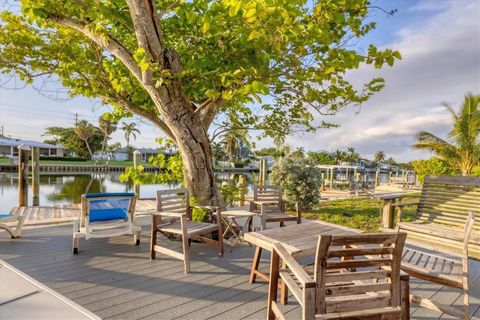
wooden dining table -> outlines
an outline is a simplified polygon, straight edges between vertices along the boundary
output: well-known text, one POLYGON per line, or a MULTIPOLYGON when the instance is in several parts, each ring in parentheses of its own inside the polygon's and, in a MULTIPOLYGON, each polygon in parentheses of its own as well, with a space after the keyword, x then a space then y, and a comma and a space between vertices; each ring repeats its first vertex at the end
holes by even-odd
POLYGON ((271 229, 255 232, 251 232, 244 235, 244 239, 256 247, 255 253, 253 259, 249 277, 249 281, 252 285, 256 280, 257 276, 269 282, 269 276, 258 269, 263 249, 272 252, 273 243, 280 242, 292 256, 297 257, 314 254, 317 246, 318 237, 323 234, 335 235, 344 234, 354 234, 362 232, 359 230, 319 221, 304 220, 301 224, 288 225, 284 227, 271 229))

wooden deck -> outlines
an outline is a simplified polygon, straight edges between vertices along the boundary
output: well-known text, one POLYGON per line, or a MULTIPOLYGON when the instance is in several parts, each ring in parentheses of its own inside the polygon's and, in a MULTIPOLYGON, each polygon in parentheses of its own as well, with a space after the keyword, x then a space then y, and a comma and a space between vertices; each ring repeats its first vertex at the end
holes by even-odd
MULTIPOLYGON (((181 261, 159 255, 158 260, 152 261, 148 260, 149 233, 144 231, 141 245, 137 247, 132 245, 132 238, 127 236, 110 239, 97 239, 80 242, 80 254, 75 256, 71 254, 72 225, 67 225, 25 228, 23 237, 11 240, 4 232, 0 232, 0 257, 17 268, 83 306, 105 319, 265 319, 266 313, 267 285, 261 281, 252 285, 248 284, 247 279, 254 249, 246 245, 234 248, 232 253, 227 249, 224 257, 220 258, 216 255, 216 250, 210 246, 194 243, 191 248, 192 273, 188 275, 183 274, 183 265, 181 261)), ((440 286, 413 279, 411 285, 413 292, 424 297, 432 297, 437 300, 454 304, 461 302, 461 296, 458 291, 443 288, 440 286)), ((445 319, 449 318, 429 310, 412 306, 412 319, 445 319)), ((480 287, 480 261, 471 261, 471 272, 480 287)), ((286 306, 287 316, 291 319, 298 319, 298 308, 296 302, 286 306)), ((180 243, 162 240, 174 248, 180 249, 180 243)), ((268 257, 263 257, 260 268, 266 268, 268 264, 268 257)), ((476 316, 480 318, 480 309, 477 304, 476 316)))

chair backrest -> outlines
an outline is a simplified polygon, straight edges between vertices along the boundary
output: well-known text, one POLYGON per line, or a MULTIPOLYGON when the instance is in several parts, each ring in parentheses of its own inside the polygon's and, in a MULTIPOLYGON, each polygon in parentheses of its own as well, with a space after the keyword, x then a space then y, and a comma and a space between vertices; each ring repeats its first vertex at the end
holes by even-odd
POLYGON ((82 222, 84 222, 88 216, 88 222, 119 220, 132 220, 135 208, 136 198, 135 193, 93 193, 91 194, 84 194, 82 197, 82 222))
POLYGON ((254 200, 257 201, 277 201, 281 204, 282 198, 282 189, 280 186, 268 185, 254 185, 253 189, 254 193, 254 200))
MULTIPOLYGON (((437 223, 462 229, 470 211, 480 213, 480 177, 448 176, 427 176, 423 185, 422 192, 417 211, 417 215, 416 219, 426 223, 430 222, 437 223)), ((477 222, 473 227, 474 230, 480 231, 480 224, 477 222)))
POLYGON ((190 220, 191 216, 190 203, 190 198, 187 189, 181 188, 177 188, 179 189, 161 190, 157 191, 157 210, 160 212, 166 212, 187 213, 187 216, 190 220))
POLYGON ((377 308, 390 308, 394 310, 401 307, 400 266, 402 252, 407 233, 388 232, 390 233, 370 233, 332 236, 328 235, 319 237, 315 265, 315 281, 317 285, 316 300, 316 313, 324 315, 333 313, 352 312, 359 312, 377 308))

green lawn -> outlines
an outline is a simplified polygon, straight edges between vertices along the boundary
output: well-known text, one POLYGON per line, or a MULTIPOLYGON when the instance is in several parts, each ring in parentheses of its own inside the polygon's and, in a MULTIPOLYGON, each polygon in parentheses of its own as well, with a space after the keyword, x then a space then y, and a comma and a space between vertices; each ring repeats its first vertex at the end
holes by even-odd
MULTIPOLYGON (((316 205, 310 210, 302 214, 302 217, 333 223, 359 229, 366 231, 377 231, 381 225, 381 215, 382 201, 378 199, 362 198, 352 198, 352 199, 324 201, 317 205, 316 205)), ((416 207, 414 206, 404 207, 404 212, 403 217, 404 221, 411 220, 415 213, 416 207)), ((414 201, 414 198, 406 198, 401 201, 408 202, 414 201)))

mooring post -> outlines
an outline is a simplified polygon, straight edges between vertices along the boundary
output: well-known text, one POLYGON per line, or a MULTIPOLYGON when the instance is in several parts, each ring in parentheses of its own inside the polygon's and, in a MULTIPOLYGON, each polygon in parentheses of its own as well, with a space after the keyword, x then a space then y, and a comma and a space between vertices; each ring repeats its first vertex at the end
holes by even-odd
POLYGON ((332 166, 331 170, 330 181, 330 189, 333 190, 333 183, 334 173, 334 169, 332 166))
POLYGON ((377 169, 375 175, 375 186, 379 186, 380 182, 379 184, 379 169, 377 169))
POLYGON ((261 159, 260 160, 260 164, 259 179, 259 183, 260 185, 264 185, 265 184, 266 176, 266 168, 267 170, 266 160, 267 159, 263 158, 261 159))
POLYGON ((245 204, 245 199, 246 187, 245 176, 240 174, 239 179, 238 185, 239 189, 239 201, 240 206, 244 206, 245 204))
MULTIPOLYGON (((139 150, 135 150, 133 153, 133 157, 134 167, 136 169, 138 169, 141 163, 141 153, 139 150)), ((134 191, 138 198, 140 197, 140 184, 134 184, 134 191)))
POLYGON ((39 174, 40 169, 39 158, 40 158, 39 153, 39 148, 37 147, 32 147, 31 153, 32 163, 32 205, 35 206, 39 206, 39 200, 40 172, 39 174))
POLYGON ((321 174, 321 191, 325 191, 325 174, 323 171, 321 174))
POLYGON ((28 164, 30 147, 26 145, 18 145, 18 152, 19 155, 18 160, 18 205, 19 207, 28 205, 28 164))
POLYGON ((392 173, 393 172, 389 171, 388 181, 388 185, 391 185, 392 183, 392 173))

